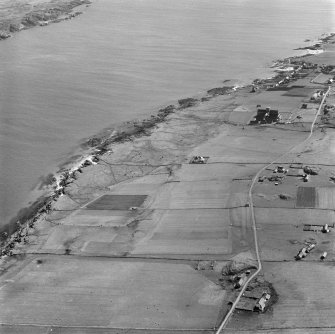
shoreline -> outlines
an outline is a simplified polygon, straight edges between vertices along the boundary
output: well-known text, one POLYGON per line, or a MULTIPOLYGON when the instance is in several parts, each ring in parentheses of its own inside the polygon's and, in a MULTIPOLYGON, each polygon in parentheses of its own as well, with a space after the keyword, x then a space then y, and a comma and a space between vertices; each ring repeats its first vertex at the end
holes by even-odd
MULTIPOLYGON (((48 179, 43 185, 46 189, 45 195, 37 199, 31 206, 21 209, 16 216, 0 228, 0 251, 3 256, 9 255, 16 242, 20 242, 25 238, 24 234, 27 227, 33 227, 36 222, 51 211, 52 207, 59 198, 65 195, 67 187, 71 185, 83 171, 86 167, 97 164, 104 155, 112 152, 111 146, 130 141, 137 137, 150 136, 159 124, 165 122, 167 117, 174 113, 209 101, 220 96, 233 96, 239 93, 239 91, 249 90, 257 94, 263 91, 274 89, 275 90, 299 79, 305 70, 310 68, 305 59, 316 54, 307 53, 300 56, 293 56, 282 59, 273 61, 272 69, 274 67, 282 70, 274 70, 274 76, 264 79, 255 79, 252 83, 241 86, 229 86, 215 87, 196 97, 190 97, 179 99, 177 105, 169 105, 164 108, 158 110, 157 114, 153 115, 149 118, 141 120, 134 120, 125 122, 113 131, 106 129, 101 133, 86 139, 80 146, 85 152, 80 158, 70 159, 71 163, 64 163, 62 168, 53 175, 49 175, 43 179, 48 179)), ((318 41, 310 47, 298 48, 307 51, 317 49, 322 50, 335 35, 335 33, 329 33, 324 37, 320 37, 318 41)), ((235 124, 232 122, 227 122, 227 124, 235 124)), ((77 0, 82 2, 87 0, 77 0)))
POLYGON ((36 27, 48 26, 50 24, 57 23, 75 18, 75 17, 84 13, 81 11, 73 11, 76 7, 84 6, 88 7, 92 2, 89 0, 72 0, 68 1, 60 0, 51 0, 47 1, 42 1, 36 4, 30 5, 30 3, 23 4, 17 9, 14 4, 12 8, 9 1, 7 16, 3 17, 0 16, 0 41, 10 38, 16 33, 18 32, 36 27))
POLYGON ((253 332, 296 330, 314 334, 335 327, 335 290, 330 288, 335 269, 334 233, 327 233, 334 229, 335 155, 332 148, 335 141, 335 64, 332 56, 335 49, 335 34, 324 43, 324 54, 287 58, 272 79, 257 79, 243 87, 225 86, 211 89, 201 95, 185 98, 144 120, 125 123, 122 129, 109 130, 88 138, 83 145, 87 153, 63 168, 56 178, 49 177, 50 189, 56 198, 37 209, 38 213, 12 240, 10 247, 0 262, 1 296, 5 304, 0 313, 2 318, 1 328, 12 333, 28 331, 37 326, 43 331, 97 331, 142 333, 145 329, 153 334, 172 332, 220 333, 226 317, 233 314, 225 330, 253 332))

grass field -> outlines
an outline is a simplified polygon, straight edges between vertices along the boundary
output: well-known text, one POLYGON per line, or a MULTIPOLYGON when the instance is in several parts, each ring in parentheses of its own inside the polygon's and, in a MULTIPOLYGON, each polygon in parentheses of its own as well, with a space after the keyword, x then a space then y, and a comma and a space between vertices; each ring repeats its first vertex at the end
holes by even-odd
POLYGON ((104 195, 85 207, 88 209, 99 210, 127 210, 132 207, 138 207, 142 205, 147 196, 145 195, 104 195))
POLYGON ((60 226, 56 226, 50 234, 47 240, 43 246, 41 250, 48 252, 64 253, 66 250, 70 250, 71 253, 90 252, 89 245, 92 243, 97 242, 106 243, 110 244, 116 236, 116 232, 113 229, 100 227, 92 227, 72 226, 62 225, 60 226))
MULTIPOLYGON (((22 326, 10 325, 0 325, 1 334, 67 334, 145 334, 171 334, 171 330, 167 329, 156 329, 150 330, 136 329, 106 328, 93 327, 87 328, 79 327, 45 326, 39 327, 26 325, 22 326)), ((187 330, 187 334, 213 334, 213 330, 187 330)), ((185 330, 173 330, 173 334, 185 334, 185 330)))
POLYGON ((148 237, 144 237, 136 246, 132 254, 158 254, 162 255, 167 254, 228 254, 232 252, 232 239, 230 235, 230 216, 228 210, 212 209, 200 209, 198 210, 170 210, 165 212, 159 220, 155 229, 148 237))
POLYGON ((65 218, 62 222, 63 225, 86 226, 105 226, 109 227, 116 226, 121 226, 126 224, 129 218, 135 215, 133 211, 109 210, 87 210, 84 208, 77 211, 72 215, 65 218))
POLYGON ((266 313, 251 317, 247 315, 240 314, 235 315, 233 319, 228 325, 229 329, 238 327, 241 331, 245 330, 255 332, 252 330, 263 330, 263 333, 276 329, 281 333, 290 333, 291 329, 300 328, 302 329, 307 328, 305 333, 318 333, 318 327, 332 328, 334 333, 335 323, 335 288, 333 282, 333 278, 335 274, 335 266, 324 263, 298 262, 283 262, 281 263, 263 263, 264 274, 265 279, 271 281, 279 296, 279 299, 272 310, 266 313))
POLYGON ((233 194, 230 192, 231 186, 229 183, 213 181, 197 181, 193 182, 179 182, 167 184, 164 189, 165 191, 160 193, 154 201, 151 208, 156 209, 193 209, 208 208, 217 209, 230 207, 238 205, 245 204, 247 199, 247 194, 242 190, 243 186, 233 194))
POLYGON ((250 330, 246 330, 230 329, 230 330, 229 334, 282 334, 334 334, 335 329, 333 328, 296 328, 292 329, 286 328, 284 329, 272 329, 262 330, 264 329, 256 330, 258 329, 250 330))
POLYGON ((307 97, 311 95, 314 91, 314 89, 302 86, 291 86, 290 89, 283 94, 284 96, 297 97, 307 97))
POLYGON ((44 256, 37 258, 41 261, 29 260, 23 270, 4 285, 0 291, 0 318, 2 323, 9 323, 32 325, 37 323, 41 326, 78 326, 87 327, 94 326, 111 328, 115 327, 134 328, 180 328, 184 329, 211 328, 215 327, 225 291, 188 265, 148 262, 113 261, 106 259, 77 258, 66 256, 44 256))
POLYGON ((321 208, 326 209, 330 209, 335 210, 335 186, 331 186, 333 187, 320 187, 316 188, 317 195, 318 199, 318 207, 321 208))
POLYGON ((328 223, 335 220, 335 215, 334 211, 326 210, 311 209, 299 208, 292 209, 278 208, 256 208, 255 211, 257 224, 266 224, 270 222, 273 224, 283 224, 295 226, 302 226, 306 223, 313 223, 317 222, 321 224, 328 223))

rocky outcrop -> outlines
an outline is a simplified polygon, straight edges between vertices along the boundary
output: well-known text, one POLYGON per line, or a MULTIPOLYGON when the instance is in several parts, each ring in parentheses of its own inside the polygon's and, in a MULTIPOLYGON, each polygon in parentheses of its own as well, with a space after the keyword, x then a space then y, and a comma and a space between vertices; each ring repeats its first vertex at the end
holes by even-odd
POLYGON ((208 90, 207 93, 212 96, 224 95, 225 94, 231 89, 234 87, 223 86, 225 87, 219 87, 208 90))
POLYGON ((0 31, 0 40, 6 39, 12 36, 11 35, 11 34, 6 31, 0 31))
POLYGON ((197 99, 193 98, 184 98, 186 99, 182 99, 178 100, 178 101, 180 108, 186 108, 196 105, 196 104, 198 101, 197 99))
POLYGON ((106 150, 106 147, 112 143, 123 142, 130 139, 135 136, 144 135, 146 131, 151 129, 157 124, 164 121, 167 116, 175 111, 176 107, 172 105, 167 106, 167 107, 160 109, 156 115, 152 115, 150 118, 137 121, 128 122, 122 126, 120 126, 120 129, 112 135, 103 133, 99 135, 90 138, 81 146, 84 148, 94 148, 99 151, 99 154, 103 154, 106 150))
POLYGON ((73 8, 83 5, 92 3, 88 0, 72 0, 68 1, 64 0, 53 0, 49 2, 42 2, 33 6, 24 6, 23 9, 17 8, 12 4, 12 9, 13 13, 8 12, 8 16, 0 17, 0 40, 2 40, 11 37, 13 33, 26 29, 32 28, 36 26, 45 26, 51 23, 55 23, 71 19, 83 13, 79 11, 73 12, 73 8))

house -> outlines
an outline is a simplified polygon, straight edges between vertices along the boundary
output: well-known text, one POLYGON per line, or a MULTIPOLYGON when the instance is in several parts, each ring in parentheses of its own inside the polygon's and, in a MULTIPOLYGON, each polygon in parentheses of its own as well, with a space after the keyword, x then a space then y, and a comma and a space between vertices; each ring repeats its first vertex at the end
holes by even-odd
POLYGON ((271 294, 265 293, 264 294, 258 301, 255 306, 256 310, 263 312, 264 312, 266 305, 271 296, 269 295, 271 294))
POLYGON ((305 257, 306 257, 307 254, 306 247, 305 247, 301 249, 296 256, 296 260, 300 260, 305 257))
POLYGON ((272 109, 268 107, 266 108, 258 108, 257 110, 257 114, 255 117, 255 119, 256 123, 261 124, 266 124, 277 122, 279 119, 279 111, 275 109, 272 109))
MULTIPOLYGON (((270 300, 271 296, 269 289, 270 288, 264 287, 258 287, 254 288, 249 291, 245 291, 244 293, 237 304, 236 309, 244 311, 252 311, 250 312, 257 311, 264 312, 269 300, 270 300)), ((233 301, 231 301, 232 305, 233 301)))

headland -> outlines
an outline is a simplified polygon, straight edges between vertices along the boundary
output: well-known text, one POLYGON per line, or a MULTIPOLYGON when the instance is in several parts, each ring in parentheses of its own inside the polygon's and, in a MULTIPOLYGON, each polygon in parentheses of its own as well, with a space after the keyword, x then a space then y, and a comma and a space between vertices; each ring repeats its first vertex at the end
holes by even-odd
POLYGON ((39 0, 35 1, 31 0, 16 1, 8 0, 2 0, 0 3, 0 40, 10 38, 15 33, 38 26, 46 26, 53 23, 58 23, 62 21, 71 19, 83 13, 80 10, 74 11, 75 8, 82 6, 88 6, 91 2, 87 0, 39 0))

